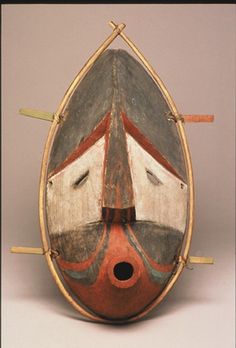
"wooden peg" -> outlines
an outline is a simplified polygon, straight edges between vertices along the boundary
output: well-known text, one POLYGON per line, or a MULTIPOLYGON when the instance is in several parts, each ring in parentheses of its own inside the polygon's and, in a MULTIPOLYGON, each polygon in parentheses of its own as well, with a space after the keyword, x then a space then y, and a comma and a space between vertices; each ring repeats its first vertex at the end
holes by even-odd
POLYGON ((54 118, 54 114, 50 112, 42 111, 33 109, 25 108, 21 108, 19 111, 20 114, 26 116, 40 119, 52 122, 54 118))
POLYGON ((43 248, 39 248, 25 247, 13 247, 10 249, 11 253, 26 254, 30 254, 43 255, 45 254, 45 250, 44 252, 43 248))
POLYGON ((188 256, 186 260, 183 256, 179 256, 178 263, 183 265, 184 267, 185 265, 188 269, 188 264, 214 264, 214 259, 212 257, 208 257, 192 256, 188 256))
POLYGON ((201 122, 208 123, 214 122, 214 115, 183 115, 184 122, 193 123, 193 122, 197 123, 201 122))
POLYGON ((214 264, 214 259, 211 257, 203 257, 193 256, 189 256, 187 262, 193 264, 214 264))

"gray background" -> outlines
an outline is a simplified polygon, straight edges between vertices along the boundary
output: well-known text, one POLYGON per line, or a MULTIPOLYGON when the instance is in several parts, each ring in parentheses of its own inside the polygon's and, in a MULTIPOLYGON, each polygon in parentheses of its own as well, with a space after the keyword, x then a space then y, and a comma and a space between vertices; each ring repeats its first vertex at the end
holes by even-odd
MULTIPOLYGON (((235 5, 80 5, 2 5, 2 111, 3 167, 2 282, 2 342, 4 348, 23 347, 45 348, 76 347, 169 347, 233 348, 234 344, 234 184, 235 78, 235 5), (79 319, 77 314, 60 293, 51 276, 43 257, 37 256, 9 254, 10 246, 41 246, 38 217, 38 191, 39 175, 43 149, 50 126, 49 122, 18 116, 19 107, 30 107, 55 112, 70 83, 91 54, 111 32, 107 22, 113 20, 127 24, 126 33, 139 47, 163 80, 181 113, 214 114, 217 120, 212 124, 187 124, 186 129, 193 162, 196 196, 195 227, 190 255, 214 256, 215 266, 196 265, 192 271, 186 269, 171 292, 148 320, 125 326, 111 326, 88 323, 79 319)), ((112 47, 126 47, 119 37, 112 47)))

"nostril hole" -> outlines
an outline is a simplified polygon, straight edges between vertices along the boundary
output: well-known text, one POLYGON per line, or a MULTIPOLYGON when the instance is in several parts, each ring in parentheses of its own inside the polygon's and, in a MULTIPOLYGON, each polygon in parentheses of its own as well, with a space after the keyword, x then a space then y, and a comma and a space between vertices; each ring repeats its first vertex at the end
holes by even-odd
POLYGON ((121 281, 127 280, 131 278, 133 274, 134 270, 132 265, 130 263, 126 262, 120 262, 115 265, 113 271, 116 278, 121 281))

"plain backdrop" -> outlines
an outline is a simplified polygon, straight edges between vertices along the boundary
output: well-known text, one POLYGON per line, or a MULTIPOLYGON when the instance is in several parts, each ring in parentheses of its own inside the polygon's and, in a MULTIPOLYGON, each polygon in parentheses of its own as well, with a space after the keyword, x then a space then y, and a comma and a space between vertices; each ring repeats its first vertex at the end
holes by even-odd
MULTIPOLYGON (((234 214, 235 155, 234 150, 235 128, 235 85, 236 5, 192 5, 188 4, 172 5, 117 5, 113 4, 95 5, 41 5, 2 5, 2 12, 2 209, 2 348, 44 348, 117 347, 210 348, 234 348, 234 269, 235 265, 234 214), (195 183, 196 200, 194 232, 190 255, 214 256, 215 266, 196 265, 193 270, 185 270, 168 296, 147 319, 131 325, 116 326, 91 323, 82 320, 59 291, 50 274, 43 256, 9 254, 11 245, 41 247, 38 214, 38 185, 43 149, 50 126, 49 122, 19 116, 19 108, 28 107, 49 111, 55 111, 70 83, 89 57, 111 32, 108 20, 126 23, 125 33, 136 43, 162 79, 182 114, 215 114, 214 124, 186 124, 186 130, 192 158, 195 183)), ((117 38, 112 47, 126 48, 121 38, 117 38)))

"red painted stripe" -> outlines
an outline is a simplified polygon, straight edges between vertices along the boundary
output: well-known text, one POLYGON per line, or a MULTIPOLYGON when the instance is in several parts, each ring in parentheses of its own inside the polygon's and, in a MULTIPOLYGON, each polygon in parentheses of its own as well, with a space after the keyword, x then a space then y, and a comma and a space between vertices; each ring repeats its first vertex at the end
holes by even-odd
POLYGON ((84 152, 98 141, 105 133, 109 123, 110 115, 110 111, 103 119, 89 136, 71 153, 68 158, 57 167, 49 174, 49 178, 53 176, 62 170, 79 157, 84 154, 84 152))
POLYGON ((105 240, 106 235, 107 231, 107 227, 108 226, 104 225, 103 233, 101 238, 95 250, 90 257, 90 258, 82 262, 70 262, 63 260, 60 256, 56 259, 58 264, 61 269, 66 270, 79 271, 83 271, 87 269, 95 260, 97 256, 97 255, 102 247, 105 240))
POLYGON ((124 125, 126 130, 143 148, 166 169, 173 174, 178 178, 183 181, 183 179, 177 172, 173 167, 163 156, 149 141, 139 130, 129 119, 124 112, 121 112, 122 116, 124 125))
POLYGON ((136 243, 141 249, 143 253, 147 259, 148 261, 155 270, 162 272, 171 272, 173 269, 175 265, 176 264, 159 264, 148 256, 146 252, 145 252, 143 248, 140 244, 135 235, 130 225, 128 223, 127 226, 129 231, 136 243))

